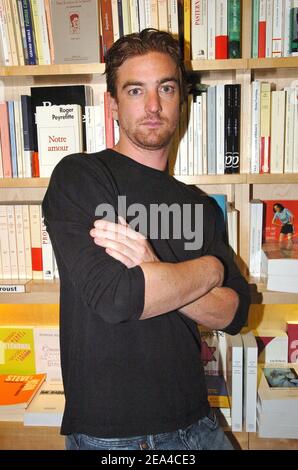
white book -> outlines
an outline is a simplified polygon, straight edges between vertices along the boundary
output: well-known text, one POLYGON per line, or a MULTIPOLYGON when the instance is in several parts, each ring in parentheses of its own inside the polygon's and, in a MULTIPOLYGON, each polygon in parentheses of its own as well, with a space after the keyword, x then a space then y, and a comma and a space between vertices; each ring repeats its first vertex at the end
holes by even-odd
POLYGON ((267 59, 272 57, 272 53, 273 23, 273 1, 275 0, 267 0, 266 5, 266 55, 265 53, 267 59))
POLYGON ((215 45, 216 23, 216 0, 209 0, 208 3, 208 31, 207 35, 208 45, 208 59, 213 60, 215 59, 215 45))
POLYGON ((228 203, 227 219, 228 223, 228 238, 229 244, 233 251, 237 256, 238 253, 238 218, 239 212, 235 208, 231 206, 231 203, 228 203))
POLYGON ((131 29, 131 33, 136 33, 140 31, 139 22, 139 10, 138 1, 136 0, 129 0, 130 12, 130 19, 131 29))
POLYGON ((224 84, 216 85, 216 174, 224 174, 225 158, 225 125, 224 127, 225 119, 225 88, 224 84))
POLYGON ((294 157, 293 158, 293 171, 294 173, 298 173, 298 85, 297 83, 295 87, 296 93, 296 99, 294 100, 295 104, 295 108, 294 113, 295 117, 294 118, 294 140, 293 149, 294 147, 293 153, 294 157))
POLYGON ((295 117, 295 108, 296 88, 292 87, 285 88, 286 94, 286 100, 285 123, 285 148, 284 169, 285 173, 293 173, 294 153, 294 139, 295 117))
POLYGON ((152 27, 151 10, 151 1, 149 0, 144 0, 145 10, 145 27, 148 28, 152 27))
POLYGON ((40 177, 49 177, 57 163, 66 155, 83 151, 82 144, 82 126, 81 107, 78 105, 73 105, 50 106, 36 106, 36 119, 39 157, 40 173, 40 177))
POLYGON ((4 64, 5 66, 9 66, 13 65, 12 56, 9 39, 7 21, 6 12, 4 2, 4 0, 0 0, 0 42, 2 42, 3 53, 4 59, 4 64))
POLYGON ((158 8, 158 0, 151 0, 151 21, 151 27, 157 29, 159 29, 159 25, 158 8))
POLYGON ((146 28, 146 22, 145 5, 145 0, 138 0, 139 18, 139 30, 141 31, 146 28))
POLYGON ((244 419, 245 432, 256 432, 256 416, 257 394, 258 350, 256 340, 252 332, 251 331, 242 335, 244 358, 244 401, 243 405, 244 419))
POLYGON ((8 225, 7 216, 7 206, 0 204, 0 244, 2 263, 2 275, 3 279, 12 279, 11 270, 10 250, 9 245, 8 225))
POLYGON ((29 208, 30 220, 31 245, 32 255, 32 278, 35 280, 43 280, 42 261, 42 251, 41 228, 41 206, 37 204, 30 204, 29 208))
POLYGON ((251 159, 250 172, 259 174, 260 170, 260 103, 261 83, 258 81, 253 81, 251 85, 252 89, 251 117, 252 121, 251 130, 251 159))
POLYGON ((180 123, 179 127, 180 133, 180 142, 179 146, 180 160, 180 174, 184 176, 189 174, 188 173, 188 142, 187 123, 188 109, 187 102, 184 102, 184 104, 181 111, 180 118, 180 123))
POLYGON ((173 137, 172 144, 172 149, 173 153, 172 156, 174 163, 173 174, 176 175, 180 175, 180 161, 179 144, 180 138, 179 123, 176 129, 173 137))
POLYGON ((202 147, 203 173, 201 174, 207 174, 208 172, 207 151, 208 153, 207 144, 208 125, 207 120, 207 93, 202 93, 202 140, 203 144, 202 147))
POLYGON ((272 97, 271 114, 271 144, 270 173, 283 173, 284 163, 284 149, 285 127, 285 105, 286 91, 273 91, 271 97, 272 97))
POLYGON ((10 258, 11 274, 12 279, 18 279, 18 262, 17 253, 16 230, 15 221, 14 206, 12 205, 8 205, 6 206, 7 216, 8 232, 9 242, 10 258))
MULTIPOLYGON (((0 138, 0 178, 3 178, 4 176, 3 169, 2 154, 1 140, 1 136, 0 138)), ((1 43, 1 39, 0 37, 0 41, 1 43)))
POLYGON ((197 111, 196 118, 196 125, 197 137, 195 145, 196 151, 195 158, 195 162, 197 162, 197 171, 194 173, 197 175, 202 175, 203 173, 203 114, 202 95, 197 97, 196 106, 197 111))
POLYGON ((35 358, 36 373, 47 373, 47 379, 53 381, 58 381, 62 380, 59 337, 59 327, 51 326, 45 326, 41 327, 34 327, 34 336, 35 358))
POLYGON ((14 28, 13 12, 9 0, 3 0, 6 13, 7 28, 8 32, 8 37, 10 45, 10 48, 12 56, 12 65, 19 65, 16 40, 14 28))
POLYGON ((130 7, 130 0, 122 0, 122 4, 123 24, 123 29, 124 35, 129 34, 132 32, 131 26, 130 7))
POLYGON ((25 255, 26 277, 28 279, 32 279, 32 266, 31 245, 31 239, 30 220, 29 207, 26 203, 22 206, 23 216, 23 225, 24 243, 25 255))
POLYGON ((272 37, 273 35, 272 42, 272 57, 282 57, 283 45, 282 33, 283 27, 282 29, 283 23, 283 0, 274 0, 273 9, 273 28, 272 37))
POLYGON ((241 334, 233 335, 226 335, 227 345, 227 385, 230 397, 231 407, 232 431, 240 432, 242 431, 243 411, 243 346, 241 334))
POLYGON ((65 399, 62 382, 50 382, 48 381, 43 384, 41 388, 25 411, 23 419, 25 426, 50 426, 60 427, 62 420, 65 404, 65 399))
POLYGON ((59 272, 56 260, 54 253, 53 252, 54 268, 54 277, 55 279, 59 279, 59 272))
POLYGON ((34 25, 34 31, 37 36, 37 42, 38 61, 39 65, 47 65, 51 64, 50 50, 49 46, 49 42, 44 2, 44 0, 31 0, 32 12, 33 19, 34 25))
POLYGON ((97 106, 86 106, 85 109, 86 121, 85 119, 86 133, 86 139, 87 153, 99 152, 106 148, 105 141, 104 109, 103 104, 97 106))
POLYGON ((188 95, 188 126, 187 130, 188 144, 188 175, 194 175, 194 104, 193 95, 189 94, 191 95, 188 95))
POLYGON ((267 279, 267 289, 269 290, 281 292, 296 293, 298 293, 298 273, 297 276, 275 275, 269 275, 267 279))
POLYGON ((41 228, 42 250, 42 257, 43 275, 43 279, 46 280, 53 280, 54 278, 53 252, 51 241, 44 222, 44 218, 42 216, 41 224, 41 228))
POLYGON ((10 0, 11 7, 12 11, 14 27, 14 31, 16 40, 17 52, 19 65, 25 65, 25 64, 22 39, 21 28, 18 11, 17 1, 15 0, 10 0))
POLYGON ((16 235, 17 249, 18 269, 19 279, 27 279, 26 272, 26 268, 25 245, 24 237, 23 214, 23 205, 14 205, 15 215, 16 235))
POLYGON ((158 0, 157 3, 158 10, 158 14, 159 30, 163 31, 168 32, 168 4, 167 0, 158 0))
POLYGON ((116 0, 111 0, 112 10, 112 14, 113 30, 113 34, 114 42, 116 42, 120 37, 119 23, 118 10, 118 1, 116 0))
POLYGON ((261 264, 262 244, 263 212, 263 205, 262 201, 258 200, 250 200, 250 241, 249 246, 250 248, 249 265, 250 276, 261 276, 261 264))
POLYGON ((208 43, 207 45, 208 37, 208 27, 207 4, 207 0, 192 0, 191 5, 192 10, 191 11, 191 55, 193 60, 208 59, 208 43))
POLYGON ((176 0, 168 0, 168 8, 169 28, 169 32, 178 40, 179 32, 178 9, 178 1, 176 0))

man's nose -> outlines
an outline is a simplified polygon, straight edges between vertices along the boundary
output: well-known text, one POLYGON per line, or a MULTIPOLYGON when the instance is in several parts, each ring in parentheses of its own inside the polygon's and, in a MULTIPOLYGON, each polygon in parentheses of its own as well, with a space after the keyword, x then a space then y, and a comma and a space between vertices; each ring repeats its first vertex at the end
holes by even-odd
POLYGON ((145 102, 146 111, 153 113, 156 113, 161 111, 162 110, 160 97, 158 91, 154 90, 155 91, 148 91, 146 97, 146 104, 145 102))

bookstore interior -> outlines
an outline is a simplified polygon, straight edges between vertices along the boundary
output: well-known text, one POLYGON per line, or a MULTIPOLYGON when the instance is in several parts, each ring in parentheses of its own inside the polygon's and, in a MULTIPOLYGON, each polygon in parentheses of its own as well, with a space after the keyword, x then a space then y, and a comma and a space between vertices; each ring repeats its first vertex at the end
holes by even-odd
POLYGON ((169 171, 178 180, 198 187, 214 199, 222 212, 228 242, 238 267, 249 282, 252 300, 247 326, 236 336, 200 328, 202 347, 201 354, 208 386, 208 398, 225 430, 239 449, 298 449, 298 0, 64 0, 0 0, 0 353, 0 449, 64 449, 64 440, 59 431, 64 405, 64 397, 60 366, 59 335, 59 275, 50 239, 43 221, 41 205, 53 168, 66 155, 79 152, 94 153, 114 146, 118 138, 118 127, 111 115, 104 77, 106 51, 120 36, 150 27, 170 32, 179 40, 191 85, 171 147, 169 171))

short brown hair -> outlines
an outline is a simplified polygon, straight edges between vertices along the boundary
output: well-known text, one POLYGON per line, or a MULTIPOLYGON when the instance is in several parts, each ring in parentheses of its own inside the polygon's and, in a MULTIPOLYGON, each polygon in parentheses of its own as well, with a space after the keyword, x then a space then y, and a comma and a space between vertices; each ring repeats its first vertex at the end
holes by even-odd
POLYGON ((146 54, 150 52, 158 52, 168 54, 176 64, 179 72, 180 98, 180 102, 183 103, 187 96, 187 82, 184 64, 182 59, 178 42, 174 38, 171 34, 151 28, 147 28, 138 33, 134 33, 123 36, 115 42, 107 52, 105 59, 105 72, 107 84, 107 90, 115 99, 117 96, 116 90, 117 72, 118 68, 129 58, 146 54))

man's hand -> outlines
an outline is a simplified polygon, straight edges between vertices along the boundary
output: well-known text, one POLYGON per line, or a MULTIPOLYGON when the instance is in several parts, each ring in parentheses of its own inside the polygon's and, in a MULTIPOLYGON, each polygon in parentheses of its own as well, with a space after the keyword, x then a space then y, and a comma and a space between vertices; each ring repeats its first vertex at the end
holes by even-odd
POLYGON ((128 268, 132 268, 142 263, 153 262, 158 262, 159 260, 145 236, 129 227, 125 220, 120 215, 118 219, 120 223, 114 223, 102 219, 98 220, 94 223, 94 228, 90 231, 90 235, 93 237, 95 244, 105 248, 106 253, 124 264, 128 268))

